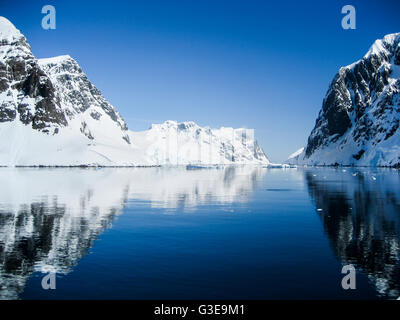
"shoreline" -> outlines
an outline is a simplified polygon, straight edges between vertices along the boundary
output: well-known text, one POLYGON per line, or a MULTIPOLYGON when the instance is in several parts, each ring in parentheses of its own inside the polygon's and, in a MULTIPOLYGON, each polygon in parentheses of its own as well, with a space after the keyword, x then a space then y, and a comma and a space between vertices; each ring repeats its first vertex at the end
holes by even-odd
POLYGON ((286 169, 309 168, 370 168, 389 169, 393 169, 400 170, 400 165, 390 166, 371 166, 349 165, 305 165, 283 164, 280 166, 274 164, 270 166, 263 164, 203 164, 199 165, 187 164, 178 164, 176 165, 115 165, 111 166, 97 165, 16 165, 14 166, 0 165, 0 168, 36 168, 40 169, 49 168, 57 169, 58 168, 62 169, 69 168, 91 169, 110 168, 164 168, 181 167, 201 169, 206 169, 223 167, 242 166, 258 166, 267 169, 286 169))

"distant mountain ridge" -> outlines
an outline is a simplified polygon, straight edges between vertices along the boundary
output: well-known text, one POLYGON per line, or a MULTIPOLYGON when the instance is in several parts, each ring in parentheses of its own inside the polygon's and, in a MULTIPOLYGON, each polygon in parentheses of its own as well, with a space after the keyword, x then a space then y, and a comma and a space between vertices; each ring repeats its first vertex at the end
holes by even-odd
POLYGON ((287 161, 297 164, 318 165, 337 165, 386 166, 400 167, 400 132, 399 128, 400 116, 400 33, 388 34, 382 39, 376 40, 365 56, 360 60, 348 66, 341 68, 330 85, 314 128, 310 135, 304 152, 287 161))
POLYGON ((243 164, 270 164, 269 160, 257 143, 254 137, 254 130, 242 128, 236 129, 223 127, 219 129, 212 129, 208 127, 201 127, 191 121, 181 123, 169 120, 161 124, 153 124, 150 129, 142 132, 130 132, 131 140, 136 142, 140 150, 146 151, 146 157, 151 159, 154 163, 173 164, 228 164, 232 163, 243 164))
POLYGON ((25 37, 5 17, 0 17, 0 166, 148 166, 172 164, 268 164, 269 160, 258 145, 251 130, 243 129, 222 128, 218 130, 200 127, 192 122, 179 123, 168 121, 142 133, 129 131, 126 123, 116 109, 104 98, 100 92, 88 79, 76 61, 68 55, 39 60, 35 58, 25 37), (168 141, 175 141, 175 145, 165 143, 168 141))

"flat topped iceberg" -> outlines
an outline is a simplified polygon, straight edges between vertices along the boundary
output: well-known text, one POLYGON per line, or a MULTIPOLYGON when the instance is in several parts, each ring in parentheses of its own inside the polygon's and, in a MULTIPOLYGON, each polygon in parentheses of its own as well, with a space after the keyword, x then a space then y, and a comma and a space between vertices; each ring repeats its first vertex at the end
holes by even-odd
POLYGON ((161 124, 153 124, 148 131, 136 132, 130 132, 130 138, 132 142, 138 149, 143 151, 148 159, 157 164, 184 165, 207 165, 230 164, 268 164, 269 161, 262 149, 259 147, 254 135, 254 130, 242 128, 237 129, 224 127, 217 129, 199 126, 194 121, 182 122, 168 120, 161 124))

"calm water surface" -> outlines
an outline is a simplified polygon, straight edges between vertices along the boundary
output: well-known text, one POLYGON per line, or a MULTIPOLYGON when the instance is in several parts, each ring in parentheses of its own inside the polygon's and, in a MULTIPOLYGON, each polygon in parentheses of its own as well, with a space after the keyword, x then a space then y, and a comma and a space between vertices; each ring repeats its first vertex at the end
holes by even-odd
POLYGON ((272 169, 245 166, 195 170, 184 168, 90 169, 22 169, 0 168, 0 299, 6 299, 254 299, 394 299, 400 296, 400 172, 396 170, 324 168, 272 169), (353 264, 356 268, 356 290, 342 290, 342 265, 353 264), (41 279, 50 272, 56 272, 56 290, 42 290, 41 279))

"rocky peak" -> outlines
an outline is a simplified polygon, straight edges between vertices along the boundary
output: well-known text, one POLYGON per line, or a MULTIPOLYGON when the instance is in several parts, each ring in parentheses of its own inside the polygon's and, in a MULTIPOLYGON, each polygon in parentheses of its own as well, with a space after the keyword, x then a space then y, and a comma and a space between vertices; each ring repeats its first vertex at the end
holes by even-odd
POLYGON ((35 67, 35 59, 27 42, 25 37, 14 26, 10 21, 3 17, 0 17, 0 72, 1 70, 0 78, 0 92, 2 92, 8 87, 6 82, 15 82, 23 80, 25 76, 25 74, 35 67))
POLYGON ((394 56, 396 64, 399 64, 398 59, 400 59, 400 49, 399 45, 400 41, 400 33, 393 33, 385 36, 383 39, 379 39, 375 41, 369 50, 366 54, 363 59, 367 59, 374 55, 389 62, 394 56))
MULTIPOLYGON (((399 126, 399 118, 400 67, 400 33, 386 35, 383 39, 375 41, 365 56, 360 60, 348 66, 341 68, 333 80, 328 90, 314 128, 310 134, 305 152, 305 157, 310 159, 317 151, 336 144, 336 153, 340 154, 342 150, 353 149, 351 157, 345 160, 346 164, 350 164, 359 160, 364 157, 364 163, 370 164, 371 157, 367 161, 368 156, 379 157, 376 153, 368 155, 367 148, 376 146, 392 137, 396 132, 399 126)), ((396 162, 395 158, 390 160, 396 162)))
POLYGON ((30 49, 25 37, 13 25, 10 21, 3 17, 0 17, 0 122, 4 122, 13 121, 17 119, 26 125, 30 125, 34 129, 49 133, 57 133, 60 126, 65 126, 67 122, 58 100, 56 98, 54 88, 50 80, 47 76, 40 68, 30 49))
POLYGON ((22 37, 22 35, 20 32, 8 19, 4 17, 0 17, 0 38, 1 40, 6 39, 10 39, 22 37))
MULTIPOLYGON (((76 61, 67 54, 62 56, 39 60, 39 65, 46 73, 52 81, 60 95, 61 103, 69 119, 74 119, 77 115, 88 112, 93 119, 100 120, 101 116, 104 114, 111 118, 122 131, 127 131, 127 126, 124 120, 111 104, 103 97, 101 93, 89 80, 76 61)), ((126 134, 124 138, 128 143, 129 139, 126 134)))
POLYGON ((77 62, 68 55, 38 60, 34 57, 24 36, 6 18, 0 18, 0 139, 0 165, 103 165, 107 166, 120 165, 130 165, 197 164, 202 163, 210 164, 241 163, 266 164, 270 162, 256 142, 253 130, 228 128, 214 129, 199 126, 191 121, 179 123, 175 121, 167 121, 144 132, 130 132, 122 117, 90 81, 77 62))

